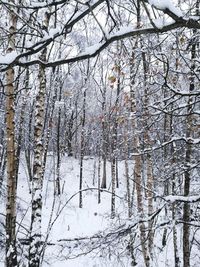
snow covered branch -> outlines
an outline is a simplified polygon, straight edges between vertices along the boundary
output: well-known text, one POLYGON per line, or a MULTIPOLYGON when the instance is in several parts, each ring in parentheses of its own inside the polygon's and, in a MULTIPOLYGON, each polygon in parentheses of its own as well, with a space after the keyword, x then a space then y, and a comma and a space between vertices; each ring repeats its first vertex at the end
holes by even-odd
MULTIPOLYGON (((35 49, 30 48, 30 51, 18 55, 12 60, 8 54, 5 58, 1 60, 0 64, 7 65, 5 68, 5 66, 0 69, 1 72, 5 71, 12 66, 20 66, 25 67, 33 65, 41 65, 45 67, 55 67, 60 65, 72 63, 83 60, 91 58, 96 56, 113 42, 127 38, 142 35, 160 33, 164 33, 175 29, 179 27, 196 28, 200 28, 200 24, 196 21, 187 21, 183 19, 182 20, 166 25, 161 28, 155 28, 133 29, 131 31, 130 27, 125 28, 107 37, 107 39, 97 44, 87 48, 85 52, 81 53, 76 56, 69 58, 65 58, 51 62, 44 62, 38 59, 27 61, 24 60, 25 57, 36 54, 47 46, 61 34, 59 33, 54 36, 34 45, 35 49)), ((68 25, 66 28, 69 29, 72 27, 68 25)))
MULTIPOLYGON (((120 29, 114 33, 106 34, 104 30, 103 31, 102 41, 99 42, 90 47, 86 47, 85 51, 71 57, 67 56, 58 60, 43 62, 39 58, 27 60, 28 57, 35 55, 58 40, 61 36, 65 36, 72 32, 75 25, 83 19, 90 13, 105 2, 104 0, 100 0, 96 1, 90 1, 84 4, 82 8, 74 13, 72 17, 65 23, 61 29, 53 29, 47 34, 35 43, 25 49, 25 52, 18 54, 15 51, 15 54, 8 54, 5 56, 1 56, 0 61, 1 66, 0 71, 3 72, 10 68, 10 67, 17 66, 25 67, 35 65, 41 65, 45 67, 53 67, 65 64, 72 63, 83 60, 91 58, 96 56, 102 51, 108 47, 113 42, 127 38, 143 35, 162 33, 165 33, 181 27, 183 28, 196 29, 200 29, 198 18, 185 18, 179 9, 174 7, 171 1, 154 0, 148 1, 143 1, 151 5, 155 8, 162 11, 168 15, 172 18, 172 22, 168 22, 161 26, 157 27, 155 23, 152 27, 137 28, 131 25, 120 29)), ((58 1, 58 2, 47 4, 40 6, 42 8, 53 5, 61 5, 65 1, 58 1)), ((36 6, 32 8, 40 8, 36 6)), ((8 3, 3 2, 4 5, 8 3)))
POLYGON ((165 200, 171 203, 178 202, 182 202, 186 203, 184 202, 191 203, 195 203, 199 201, 200 201, 200 197, 199 195, 191 196, 182 196, 174 195, 170 195, 163 198, 165 199, 165 200))

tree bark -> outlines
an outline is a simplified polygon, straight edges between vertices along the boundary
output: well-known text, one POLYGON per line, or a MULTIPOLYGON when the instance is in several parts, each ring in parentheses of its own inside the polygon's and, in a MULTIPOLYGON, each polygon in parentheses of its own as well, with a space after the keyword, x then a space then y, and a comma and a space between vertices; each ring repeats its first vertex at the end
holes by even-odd
MULTIPOLYGON (((41 229, 42 207, 43 203, 42 198, 43 178, 44 174, 43 162, 44 158, 44 151, 43 132, 45 121, 45 104, 46 82, 46 72, 44 66, 40 65, 39 68, 38 81, 39 79, 39 89, 38 93, 36 97, 35 106, 35 114, 34 137, 34 153, 33 168, 32 191, 31 189, 32 197, 31 207, 32 209, 31 217, 30 236, 29 259, 29 267, 39 267, 41 263, 40 261, 40 257, 42 253, 42 244, 41 240, 42 236, 41 229)), ((44 29, 48 30, 49 20, 50 18, 48 13, 45 13, 43 24, 44 29)), ((41 61, 46 62, 47 50, 45 47, 42 52, 40 58, 41 61)))
POLYGON ((107 126, 106 109, 106 87, 104 87, 102 93, 103 100, 102 103, 102 112, 103 116, 102 121, 102 150, 103 168, 103 172, 102 179, 101 188, 106 188, 107 186, 106 166, 107 160, 107 138, 106 134, 107 126))
MULTIPOLYGON (((34 155, 33 168, 32 191, 32 213, 31 218, 30 237, 29 260, 29 267, 40 267, 40 258, 42 246, 41 245, 41 223, 42 203, 43 169, 43 163, 44 149, 43 140, 42 135, 43 137, 44 114, 45 98, 46 82, 46 78, 45 69, 40 65, 39 74, 39 91, 36 97, 35 117, 34 138, 35 143, 34 146, 34 155)), ((41 60, 45 61, 46 57, 46 50, 44 50, 41 57, 41 60)))
MULTIPOLYGON (((145 52, 142 52, 143 67, 144 73, 144 112, 143 116, 144 136, 144 140, 145 148, 148 148, 147 149, 151 146, 150 133, 149 125, 150 125, 149 103, 148 80, 147 82, 147 79, 149 71, 149 68, 146 55, 145 52)), ((147 179, 147 193, 146 191, 148 206, 148 214, 149 216, 154 213, 153 212, 153 188, 154 182, 153 173, 152 158, 150 153, 147 153, 146 158, 147 179)), ((152 229, 153 225, 153 221, 149 221, 148 226, 149 230, 148 235, 148 244, 149 256, 150 254, 152 258, 153 257, 152 253, 153 243, 154 234, 152 229)), ((142 39, 141 42, 142 44, 142 39)))
MULTIPOLYGON (((183 208, 183 222, 184 220, 183 229, 183 267, 190 267, 190 227, 189 225, 191 212, 190 211, 190 204, 186 202, 185 201, 183 208)), ((190 168, 192 152, 192 144, 187 142, 186 146, 185 163, 184 184, 184 196, 189 196, 190 192, 190 187, 191 179, 190 168)), ((188 102, 188 107, 186 121, 186 138, 191 138, 193 133, 193 117, 192 113, 193 111, 193 107, 192 103, 193 101, 193 97, 189 95, 188 102)), ((191 76, 190 81, 189 92, 191 93, 194 91, 195 87, 195 75, 194 73, 195 69, 196 47, 197 45, 195 40, 194 39, 191 49, 191 76)), ((199 12, 199 4, 197 0, 197 16, 199 12)), ((196 30, 193 30, 193 33, 194 37, 197 33, 196 30)))
MULTIPOLYGON (((16 236, 16 192, 17 188, 16 181, 16 159, 15 152, 16 154, 15 141, 15 90, 14 81, 15 79, 14 68, 9 68, 6 73, 6 123, 7 157, 7 191, 6 214, 6 267, 13 267, 17 266, 17 259, 16 236)), ((10 10, 9 25, 10 23, 9 33, 9 37, 7 53, 9 54, 15 50, 15 35, 17 22, 17 18, 14 12, 10 10)), ((14 5, 15 3, 13 0, 12 2, 14 5)))
POLYGON ((85 126, 86 108, 86 90, 84 90, 83 97, 83 111, 82 122, 81 127, 82 125, 81 134, 81 144, 80 161, 80 174, 79 191, 80 189, 79 196, 79 208, 82 208, 83 206, 82 190, 83 182, 83 162, 85 146, 85 126))

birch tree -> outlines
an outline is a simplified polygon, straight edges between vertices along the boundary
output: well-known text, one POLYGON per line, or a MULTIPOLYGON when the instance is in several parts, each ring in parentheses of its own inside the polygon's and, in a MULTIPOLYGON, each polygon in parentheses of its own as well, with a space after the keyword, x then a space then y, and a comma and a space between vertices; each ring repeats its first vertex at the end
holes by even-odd
MULTIPOLYGON (((35 104, 35 114, 34 137, 34 156, 33 167, 32 192, 32 206, 30 232, 29 262, 29 267, 41 266, 40 258, 42 251, 42 235, 41 231, 42 211, 42 204, 43 174, 43 167, 44 145, 43 134, 45 107, 46 80, 46 72, 44 66, 40 66, 38 73, 39 86, 35 104)), ((46 31, 48 29, 49 21, 49 13, 46 13, 44 18, 43 25, 46 31)), ((46 62, 47 48, 44 48, 41 53, 40 61, 46 62)))
MULTIPOLYGON (((8 22, 9 28, 7 33, 2 25, 0 29, 2 40, 0 44, 1 51, 0 64, 1 77, 5 85, 6 135, 6 159, 1 165, 2 171, 7 161, 6 234, 6 266, 17 266, 16 229, 16 180, 18 167, 15 156, 20 154, 20 145, 16 151, 16 133, 30 143, 25 153, 29 167, 29 175, 31 182, 31 208, 30 235, 26 243, 29 247, 28 267, 41 266, 42 244, 43 240, 41 227, 43 200, 42 192, 48 147, 50 130, 57 132, 57 177, 60 178, 61 128, 61 121, 69 121, 65 136, 68 141, 68 151, 72 156, 72 143, 81 148, 80 188, 80 206, 82 206, 83 165, 84 145, 87 149, 87 153, 91 153, 89 146, 90 141, 86 140, 84 130, 88 120, 85 116, 85 108, 89 101, 84 92, 83 114, 81 124, 78 118, 82 101, 77 97, 75 110, 68 117, 59 112, 57 128, 48 117, 54 118, 54 107, 50 108, 45 114, 47 85, 52 68, 60 73, 61 65, 64 72, 81 61, 96 57, 113 57, 110 49, 115 42, 128 42, 127 51, 131 53, 130 66, 130 112, 133 132, 132 145, 127 141, 128 135, 124 137, 125 147, 125 161, 129 216, 133 223, 130 199, 128 156, 134 146, 133 156, 135 164, 133 181, 135 182, 136 196, 140 241, 140 245, 146 267, 150 266, 150 254, 153 240, 152 221, 159 213, 153 208, 153 187, 156 180, 157 198, 164 202, 169 220, 165 225, 173 224, 175 263, 178 254, 176 229, 183 230, 183 267, 190 267, 192 246, 190 242, 193 229, 197 229, 196 225, 190 225, 195 218, 193 213, 194 202, 200 203, 198 198, 191 198, 193 193, 198 194, 198 188, 193 187, 194 177, 198 175, 199 156, 198 152, 199 144, 198 128, 199 118, 199 105, 198 78, 199 64, 198 57, 199 3, 195 1, 180 3, 178 8, 172 1, 119 1, 98 0, 94 1, 63 1, 13 1, 1 1, 1 7, 9 17, 8 22), (31 85, 35 79, 38 86, 34 104, 30 104, 32 110, 25 121, 23 110, 20 117, 15 111, 15 105, 19 106, 15 98, 16 83, 23 83, 21 72, 27 72, 27 80, 31 85), (190 51, 190 57, 183 55, 181 49, 178 52, 180 57, 176 62, 171 59, 168 53, 173 55, 175 38, 181 42, 180 29, 183 39, 188 39, 183 49, 186 54, 190 51), (148 54, 153 48, 154 52, 148 70, 146 66, 148 54), (154 101, 152 108, 149 94, 151 87, 155 89, 152 97, 154 101), (21 125, 17 132, 14 123, 17 115, 21 125), (163 189, 162 181, 167 181, 164 194, 160 195, 160 188, 163 189), (149 39, 147 53, 141 41, 149 39), (23 135, 22 121, 30 130, 23 135), (32 146, 34 157, 31 171, 31 152, 32 146), (160 139, 151 143, 151 135, 160 139), (149 246, 148 245, 147 224, 150 231, 149 246), (153 134, 149 129, 149 123, 153 123, 153 134), (138 72, 142 72, 141 61, 143 61, 144 76, 138 72), (175 68, 175 64, 180 64, 181 71, 175 68), (144 92, 144 106, 140 104, 144 92), (90 29, 95 29, 94 34, 88 34, 90 29), (106 20, 99 21, 101 14, 106 20), (149 79, 145 77, 147 73, 152 75, 149 79), (148 174, 142 176, 146 167, 148 174), (130 47, 129 37, 134 45, 130 47), (5 42, 8 47, 5 55, 5 42), (166 129, 168 134, 161 136, 166 129), (162 51, 160 46, 167 46, 162 51), (179 213, 174 211, 179 206, 179 213), (180 78, 182 82, 174 82, 180 78), (153 109, 154 117, 150 117, 153 109), (166 54, 161 56, 158 51, 166 54), (146 165, 142 162, 145 157, 146 165), (147 201, 148 208, 144 209, 147 201), (158 45, 155 40, 160 40, 158 45), (175 203, 183 203, 182 206, 175 203)), ((121 130, 118 123, 118 110, 115 110, 113 125, 107 123, 106 110, 106 86, 102 91, 102 113, 106 118, 102 124, 102 146, 104 166, 102 188, 106 188, 106 162, 107 150, 106 145, 111 147, 112 187, 112 218, 115 218, 115 200, 117 168, 116 169, 117 149, 123 152, 119 144, 119 131, 126 133, 126 126, 121 130), (108 139, 106 131, 109 126, 113 126, 108 139)), ((119 76, 116 107, 118 103, 122 82, 119 76)), ((100 158, 99 156, 98 181, 99 203, 100 201, 100 158)), ((134 243, 131 239, 131 251, 133 260, 134 243)), ((60 101, 64 90, 60 90, 58 100, 60 101)), ((128 231, 135 231, 133 224, 128 231)), ((110 99, 110 111, 114 99, 110 99)), ((97 69, 95 75, 99 78, 97 69)), ((158 211, 163 210, 158 206, 158 211)))
MULTIPOLYGON (((6 126, 7 134, 6 132, 7 146, 7 192, 6 215, 6 267, 11 267, 17 266, 17 259, 16 236, 16 192, 17 188, 16 183, 16 163, 15 134, 15 83, 14 85, 15 77, 15 72, 13 67, 10 67, 6 72, 6 126)), ((11 56, 11 54, 15 53, 15 42, 16 36, 15 36, 17 25, 17 21, 16 10, 12 9, 9 13, 9 32, 8 41, 7 56, 11 56)), ((13 0, 12 2, 14 5, 15 3, 13 0)))

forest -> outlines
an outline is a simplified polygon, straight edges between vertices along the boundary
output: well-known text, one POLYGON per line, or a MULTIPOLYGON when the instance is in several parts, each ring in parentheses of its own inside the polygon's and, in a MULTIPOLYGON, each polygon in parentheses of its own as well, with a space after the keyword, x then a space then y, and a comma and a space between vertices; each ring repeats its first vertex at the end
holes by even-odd
POLYGON ((0 0, 0 204, 0 267, 134 267, 200 267, 200 74, 200 0, 0 0))

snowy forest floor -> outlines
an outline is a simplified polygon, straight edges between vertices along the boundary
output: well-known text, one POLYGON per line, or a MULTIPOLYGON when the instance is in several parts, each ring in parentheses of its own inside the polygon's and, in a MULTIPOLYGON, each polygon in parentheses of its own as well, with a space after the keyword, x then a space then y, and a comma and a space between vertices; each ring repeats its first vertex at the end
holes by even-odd
MULTIPOLYGON (((56 197, 54 193, 55 190, 56 164, 54 155, 49 155, 45 176, 43 195, 42 230, 44 245, 46 241, 46 246, 43 263, 42 267, 81 267, 85 266, 90 267, 106 267, 131 266, 131 261, 130 252, 128 246, 130 239, 130 233, 126 229, 138 221, 136 202, 133 206, 133 216, 128 218, 126 183, 124 161, 120 161, 118 165, 119 171, 119 187, 116 191, 116 215, 114 219, 111 219, 111 169, 109 160, 107 163, 107 189, 101 191, 101 203, 98 204, 97 176, 98 166, 98 158, 85 158, 83 165, 83 208, 79 208, 79 175, 80 169, 79 160, 70 157, 63 157, 60 170, 62 194, 56 197)), ((28 233, 30 222, 31 201, 30 186, 25 160, 22 158, 20 166, 17 197, 17 227, 18 237, 23 245, 20 245, 21 255, 28 254, 28 246, 22 242, 28 238, 28 233)), ((155 232, 153 248, 153 258, 152 267, 170 267, 174 266, 172 224, 167 224, 162 227, 161 224, 167 220, 163 209, 156 219, 156 224, 159 228, 155 226, 155 232), (162 245, 162 239, 165 226, 167 229, 167 242, 164 248, 162 245)), ((132 229, 134 237, 134 251, 137 267, 144 267, 144 264, 140 246, 138 225, 132 229)), ((4 201, 1 201, 0 210, 0 219, 3 223, 3 213, 5 210, 4 201)), ((181 230, 177 227, 179 251, 181 251, 181 230)), ((0 251, 0 267, 4 267, 4 250, 0 251)), ((161 201, 157 201, 153 203, 155 211, 162 206, 161 201)), ((200 266, 196 258, 193 258, 191 267, 200 266)), ((130 176, 133 175, 133 164, 129 161, 129 168, 130 176)))

